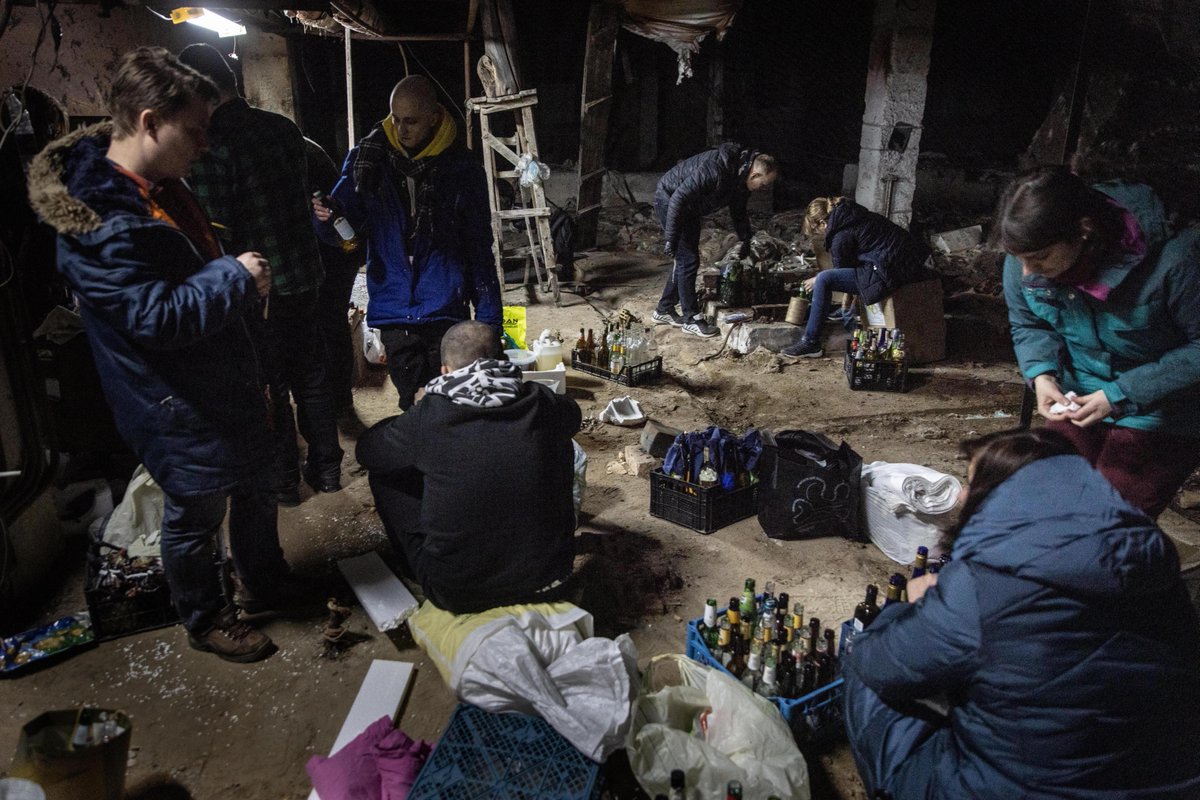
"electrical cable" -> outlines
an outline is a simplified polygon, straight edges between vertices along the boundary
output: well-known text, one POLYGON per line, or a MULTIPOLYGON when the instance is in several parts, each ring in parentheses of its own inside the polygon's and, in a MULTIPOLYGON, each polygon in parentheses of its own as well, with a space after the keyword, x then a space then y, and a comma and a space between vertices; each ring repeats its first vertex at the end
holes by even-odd
POLYGON ((172 18, 168 15, 164 15, 156 11, 152 8, 148 6, 143 6, 143 8, 163 20, 173 22, 172 18))
MULTIPOLYGON (((452 98, 452 96, 441 83, 414 53, 412 53, 413 60, 438 87, 446 98, 452 98)), ((465 125, 470 125, 463 111, 459 109, 458 104, 452 101, 451 105, 465 125)), ((404 43, 398 44, 403 57, 405 49, 404 43)), ((405 60, 405 67, 406 77, 408 74, 407 57, 405 60)))

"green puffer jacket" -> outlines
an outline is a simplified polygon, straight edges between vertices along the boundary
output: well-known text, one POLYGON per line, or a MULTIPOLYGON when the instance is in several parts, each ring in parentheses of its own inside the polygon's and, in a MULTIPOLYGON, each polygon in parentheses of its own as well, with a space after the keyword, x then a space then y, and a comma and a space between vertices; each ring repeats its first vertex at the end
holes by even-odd
POLYGON ((1061 389, 1085 395, 1102 389, 1115 411, 1106 421, 1121 426, 1200 438, 1200 230, 1190 229, 1171 237, 1162 203, 1148 186, 1113 182, 1095 186, 1136 217, 1147 243, 1145 256, 1130 255, 1101 267, 1095 279, 1111 289, 1105 302, 1073 286, 1064 286, 1037 275, 1023 276, 1020 262, 1010 254, 1004 263, 1004 286, 1015 351, 1023 376, 1028 380, 1049 372, 1057 373, 1061 389))

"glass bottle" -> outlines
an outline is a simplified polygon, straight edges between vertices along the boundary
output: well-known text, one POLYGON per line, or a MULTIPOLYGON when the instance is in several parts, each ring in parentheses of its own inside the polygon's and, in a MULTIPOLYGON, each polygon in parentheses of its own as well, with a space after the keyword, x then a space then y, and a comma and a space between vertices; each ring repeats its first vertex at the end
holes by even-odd
POLYGON ((913 569, 911 574, 911 578, 916 578, 927 573, 928 549, 926 546, 919 546, 914 561, 913 569))
POLYGON ((903 595, 906 583, 904 577, 899 573, 894 573, 889 579, 889 583, 886 592, 884 607, 894 602, 899 602, 903 600, 903 595))
POLYGON ((671 771, 670 776, 670 787, 669 800, 686 800, 686 775, 684 771, 676 769, 671 771))
POLYGON ((702 462, 699 473, 698 478, 699 485, 703 487, 716 487, 719 483, 719 475, 710 455, 709 446, 704 446, 703 451, 702 462))
POLYGON ((595 365, 607 370, 610 363, 609 334, 609 323, 605 321, 603 331, 600 338, 598 347, 594 361, 595 365))
POLYGON ((870 583, 866 588, 865 599, 855 607, 853 618, 853 626, 856 631, 865 630, 881 612, 877 602, 878 588, 870 583))
POLYGON ((359 247, 356 231, 341 211, 340 207, 335 200, 323 191, 319 190, 313 193, 313 198, 331 211, 331 223, 341 240, 340 245, 344 252, 352 252, 359 247))
POLYGON ((743 796, 743 791, 741 783, 735 780, 730 780, 727 785, 725 800, 742 800, 743 796))
POLYGON ((746 578, 744 582, 744 586, 741 599, 740 609, 740 613, 743 619, 753 618, 756 608, 755 578, 746 578))
POLYGON ((574 346, 574 358, 584 363, 588 362, 588 352, 587 341, 584 328, 580 328, 580 334, 574 346))
POLYGON ((718 638, 717 621, 717 604, 716 600, 711 598, 706 600, 706 604, 704 609, 703 620, 699 628, 700 635, 708 647, 710 651, 714 651, 716 647, 718 638))

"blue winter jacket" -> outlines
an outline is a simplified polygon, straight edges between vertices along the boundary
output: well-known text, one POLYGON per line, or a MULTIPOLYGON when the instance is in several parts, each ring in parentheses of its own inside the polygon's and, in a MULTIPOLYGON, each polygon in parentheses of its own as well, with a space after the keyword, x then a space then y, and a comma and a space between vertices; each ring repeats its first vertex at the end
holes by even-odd
POLYGON ((1083 291, 1037 275, 1023 276, 1019 260, 1009 255, 1004 264, 1004 286, 1015 351, 1023 375, 1028 381, 1044 373, 1056 373, 1062 389, 1084 395, 1101 390, 1117 412, 1106 420, 1120 426, 1200 438, 1200 230, 1190 229, 1170 238, 1163 206, 1151 188, 1146 186, 1112 182, 1095 186, 1135 216, 1147 241, 1146 256, 1129 255, 1102 266, 1095 280, 1112 288, 1104 302, 1083 291))
POLYGON ((884 786, 895 798, 961 798, 1009 800, 1020 798, 1200 798, 1200 629, 1180 576, 1176 549, 1151 520, 1125 502, 1081 456, 1062 456, 1031 462, 995 489, 971 518, 953 547, 953 560, 920 602, 891 604, 855 642, 844 666, 887 701, 948 694, 952 706, 948 722, 904 761, 896 785, 884 786))
MULTIPOLYGON (((418 192, 426 193, 432 208, 428 227, 416 234, 412 230, 405 177, 384 168, 377 195, 368 195, 357 191, 353 171, 359 148, 352 149, 344 163, 341 177, 331 194, 366 245, 366 273, 369 298, 367 319, 370 326, 417 325, 437 320, 470 320, 472 304, 478 321, 502 327, 500 289, 492 253, 491 215, 483 170, 462 147, 453 147, 433 157, 418 192)), ((320 239, 336 246, 340 241, 331 223, 315 223, 320 239)))
POLYGON ((923 265, 930 253, 928 247, 916 236, 883 216, 848 199, 833 208, 828 218, 824 244, 831 256, 833 267, 854 269, 859 295, 866 304, 877 303, 905 284, 922 280, 928 275, 923 265))
POLYGON ((30 172, 30 199, 43 220, 58 230, 58 266, 76 295, 101 381, 120 433, 158 483, 169 492, 186 496, 226 490, 271 465, 272 457, 256 336, 261 307, 251 274, 231 255, 206 262, 186 234, 166 221, 153 218, 134 181, 116 170, 106 157, 111 128, 107 123, 78 131, 50 145, 36 160, 30 172))

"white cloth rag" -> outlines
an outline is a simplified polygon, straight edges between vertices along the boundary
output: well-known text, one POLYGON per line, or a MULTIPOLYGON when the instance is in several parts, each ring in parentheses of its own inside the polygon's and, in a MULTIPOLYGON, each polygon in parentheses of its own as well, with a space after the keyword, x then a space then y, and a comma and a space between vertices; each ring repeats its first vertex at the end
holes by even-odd
POLYGON ((954 509, 962 486, 954 477, 920 465, 877 461, 865 466, 863 470, 863 478, 875 486, 891 492, 895 500, 891 510, 896 513, 905 510, 933 515, 944 514, 954 509))

